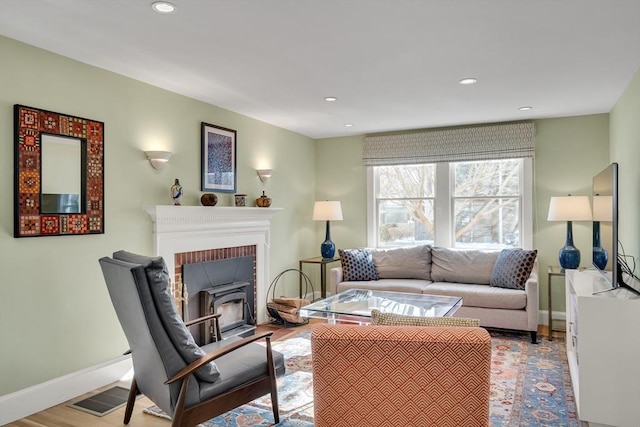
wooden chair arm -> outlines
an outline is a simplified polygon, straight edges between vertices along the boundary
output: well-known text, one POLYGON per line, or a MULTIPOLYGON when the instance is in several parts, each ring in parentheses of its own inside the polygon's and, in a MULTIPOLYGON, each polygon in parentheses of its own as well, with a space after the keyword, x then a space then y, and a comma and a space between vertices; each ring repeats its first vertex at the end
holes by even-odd
POLYGON ((208 320, 218 318, 222 315, 218 313, 214 314, 212 314, 201 317, 188 321, 184 322, 185 326, 189 327, 190 326, 201 323, 208 320))
MULTIPOLYGON (((274 332, 270 331, 254 335, 232 343, 226 346, 219 348, 196 360, 191 363, 165 382, 165 384, 170 384, 176 381, 183 379, 191 374, 196 370, 202 366, 237 349, 247 345, 248 344, 259 340, 263 338, 269 339, 274 332)), ((266 349, 270 351, 270 346, 266 349)))

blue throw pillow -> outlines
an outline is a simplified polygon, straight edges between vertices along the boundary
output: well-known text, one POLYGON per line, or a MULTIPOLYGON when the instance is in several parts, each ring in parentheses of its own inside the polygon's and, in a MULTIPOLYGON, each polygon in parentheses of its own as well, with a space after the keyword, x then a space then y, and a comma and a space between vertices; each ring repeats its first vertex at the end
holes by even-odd
POLYGON ((524 290, 526 282, 532 271, 537 254, 537 250, 509 249, 505 249, 500 252, 493 269, 490 284, 491 286, 514 289, 524 290))
POLYGON ((339 253, 341 260, 343 272, 343 281, 357 281, 378 280, 378 276, 373 262, 372 253, 366 249, 339 249, 339 253))

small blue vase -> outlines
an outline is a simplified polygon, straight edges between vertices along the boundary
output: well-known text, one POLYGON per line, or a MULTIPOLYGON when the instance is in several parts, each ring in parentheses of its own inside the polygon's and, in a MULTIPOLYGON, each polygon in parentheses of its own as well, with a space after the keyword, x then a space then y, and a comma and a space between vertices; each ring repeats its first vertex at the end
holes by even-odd
POLYGON ((580 251, 574 246, 572 234, 572 222, 567 220, 567 233, 565 245, 559 252, 559 262, 561 267, 565 269, 577 269, 580 264, 580 251))

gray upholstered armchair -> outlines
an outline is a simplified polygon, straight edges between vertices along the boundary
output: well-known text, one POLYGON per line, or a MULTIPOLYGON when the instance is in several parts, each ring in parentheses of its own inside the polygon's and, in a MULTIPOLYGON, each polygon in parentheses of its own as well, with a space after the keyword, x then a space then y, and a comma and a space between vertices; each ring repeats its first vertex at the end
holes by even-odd
POLYGON ((173 418, 172 426, 193 426, 266 394, 271 394, 275 424, 279 422, 276 377, 285 371, 283 355, 271 350, 270 333, 259 334, 242 339, 232 338, 199 347, 178 315, 170 288, 169 276, 164 261, 161 257, 151 258, 122 251, 113 254, 113 258, 105 257, 99 260, 112 302, 129 344, 134 368, 134 377, 125 413, 124 423, 129 424, 137 392, 141 392, 173 418), (266 338, 266 347, 253 342, 266 338))

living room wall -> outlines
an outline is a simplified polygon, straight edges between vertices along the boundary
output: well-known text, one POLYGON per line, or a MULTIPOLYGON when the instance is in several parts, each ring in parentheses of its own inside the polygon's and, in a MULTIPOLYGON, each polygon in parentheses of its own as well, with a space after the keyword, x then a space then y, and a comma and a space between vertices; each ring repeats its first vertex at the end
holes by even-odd
MULTIPOLYGON (((619 239, 624 246, 626 254, 634 257, 638 265, 640 265, 640 119, 640 70, 638 70, 610 114, 610 161, 619 163, 619 192, 620 196, 619 207, 619 239)), ((636 275, 640 274, 637 270, 636 275)))
MULTIPOLYGON (((121 355, 128 347, 112 307, 97 260, 120 249, 152 255, 152 223, 142 206, 170 203, 169 188, 178 177, 185 190, 182 205, 200 205, 200 125, 203 121, 237 130, 238 191, 247 193, 250 200, 258 197, 263 189, 273 200, 273 206, 285 208, 273 216, 272 235, 271 277, 288 268, 296 267, 299 256, 313 256, 316 252, 315 225, 311 219, 315 190, 314 141, 298 134, 207 104, 188 98, 6 38, 0 39, 0 216, 0 396, 111 360, 121 355), (99 120, 105 122, 105 235, 26 238, 14 239, 13 232, 13 104, 20 104, 99 120), (142 151, 150 149, 167 149, 175 154, 164 170, 154 170, 142 151), (254 171, 259 167, 273 167, 273 177, 264 185, 254 171)), ((219 193, 219 206, 232 205, 232 195, 219 193)))

